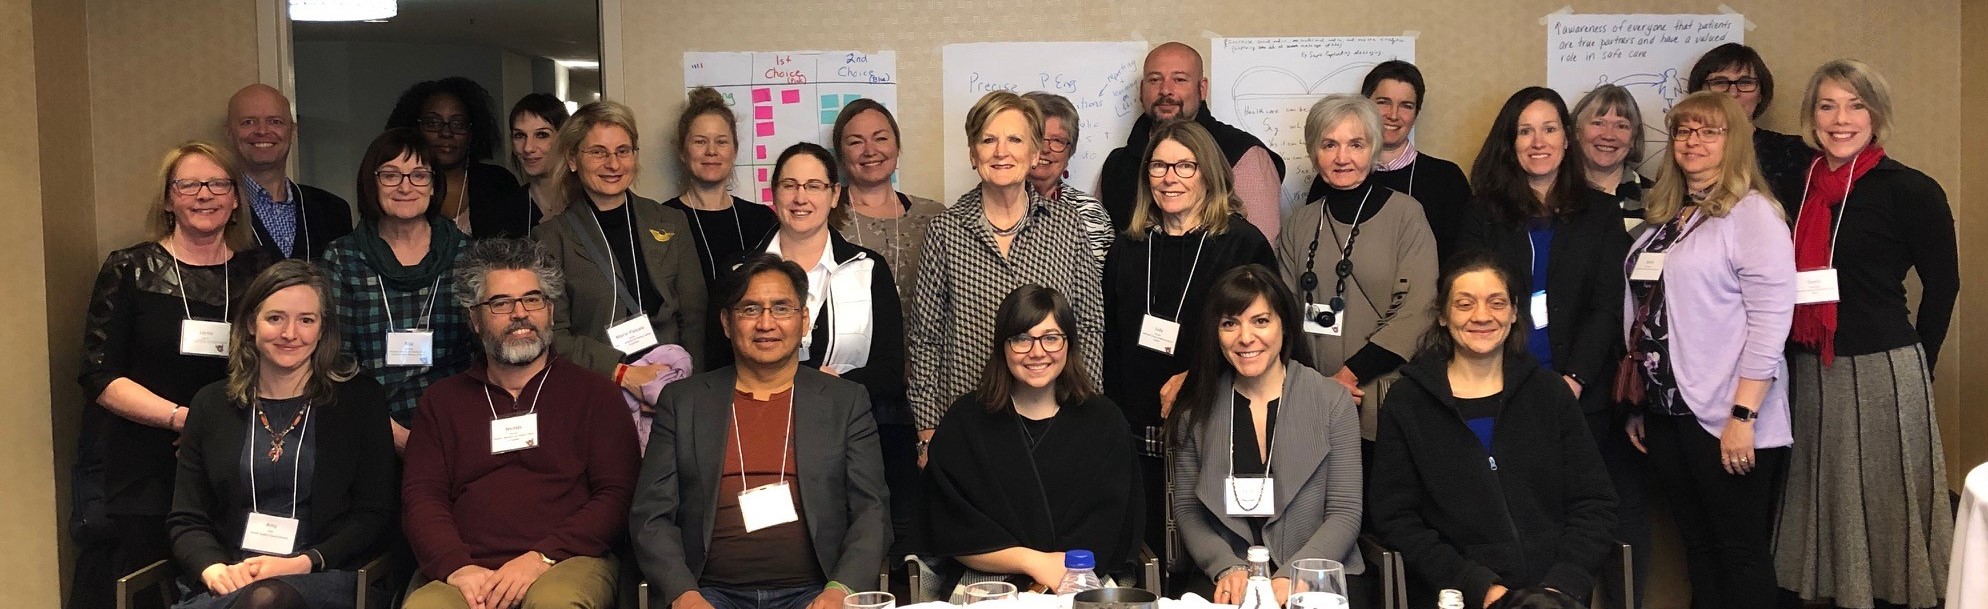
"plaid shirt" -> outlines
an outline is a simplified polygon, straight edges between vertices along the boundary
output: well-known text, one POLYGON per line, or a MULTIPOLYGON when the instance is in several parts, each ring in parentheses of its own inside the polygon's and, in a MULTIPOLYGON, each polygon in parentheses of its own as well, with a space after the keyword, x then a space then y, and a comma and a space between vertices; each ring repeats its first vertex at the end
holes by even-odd
POLYGON ((367 263, 356 245, 360 235, 356 232, 333 241, 326 251, 322 266, 331 276, 333 297, 342 326, 343 352, 354 358, 361 370, 376 379, 388 392, 389 414, 404 426, 411 424, 417 400, 431 383, 467 370, 473 354, 479 349, 469 326, 467 311, 453 302, 454 274, 445 271, 438 283, 408 293, 383 286, 380 274, 367 263), (433 331, 433 366, 386 366, 386 340, 389 329, 403 330, 422 326, 424 311, 428 310, 431 297, 434 304, 427 327, 433 331))

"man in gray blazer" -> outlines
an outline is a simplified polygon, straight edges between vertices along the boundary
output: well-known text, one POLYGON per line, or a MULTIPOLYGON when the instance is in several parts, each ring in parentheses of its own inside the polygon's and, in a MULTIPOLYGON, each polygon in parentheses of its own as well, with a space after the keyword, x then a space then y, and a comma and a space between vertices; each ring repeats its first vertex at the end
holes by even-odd
POLYGON ((811 326, 805 296, 808 280, 801 267, 768 254, 755 254, 730 272, 717 300, 722 328, 732 341, 736 364, 670 384, 659 397, 647 456, 636 485, 630 528, 641 569, 650 586, 650 606, 677 609, 840 609, 843 597, 854 589, 873 589, 891 536, 880 449, 864 386, 797 364, 802 337, 811 326))

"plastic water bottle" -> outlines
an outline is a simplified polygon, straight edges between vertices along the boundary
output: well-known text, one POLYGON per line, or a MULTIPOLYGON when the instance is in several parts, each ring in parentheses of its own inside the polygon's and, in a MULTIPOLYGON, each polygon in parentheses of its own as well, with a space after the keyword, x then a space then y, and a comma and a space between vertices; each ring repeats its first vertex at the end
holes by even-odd
POLYGON ((1453 589, 1445 589, 1440 591, 1437 609, 1464 609, 1465 605, 1463 599, 1461 591, 1453 589))
POLYGON ((1058 596, 1072 596, 1080 592, 1103 588, 1102 582, 1095 572, 1095 557, 1090 550, 1074 549, 1066 552, 1064 560, 1065 573, 1056 589, 1058 596))
POLYGON ((1279 609, 1271 579, 1269 566, 1270 558, 1268 549, 1264 546, 1253 546, 1247 549, 1246 557, 1249 561, 1248 576, 1245 593, 1238 609, 1279 609))

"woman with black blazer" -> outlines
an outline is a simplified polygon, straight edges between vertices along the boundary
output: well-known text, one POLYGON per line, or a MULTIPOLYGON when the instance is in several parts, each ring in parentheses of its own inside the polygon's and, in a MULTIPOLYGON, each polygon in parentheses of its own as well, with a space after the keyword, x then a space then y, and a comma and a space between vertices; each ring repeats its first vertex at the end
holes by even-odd
POLYGON ((385 549, 397 522, 398 478, 382 388, 340 354, 338 324, 326 276, 306 261, 278 262, 249 285, 231 330, 230 377, 203 388, 194 398, 180 447, 172 511, 168 517, 174 558, 185 575, 182 587, 193 594, 175 606, 180 609, 241 608, 352 608, 358 566, 385 549))
POLYGON ((510 171, 501 166, 489 163, 498 150, 500 128, 493 99, 483 86, 467 78, 456 76, 418 83, 403 92, 389 116, 385 129, 403 128, 420 132, 436 156, 441 179, 437 181, 435 196, 444 216, 455 221, 459 230, 478 239, 495 235, 475 232, 474 226, 505 226, 517 224, 512 218, 518 211, 513 202, 522 200, 524 188, 510 171))
POLYGON ((1386 546, 1402 553, 1410 582, 1409 607, 1433 607, 1438 589, 1460 589, 1467 607, 1490 607, 1510 590, 1543 585, 1586 600, 1610 547, 1614 494, 1578 404, 1562 376, 1537 364, 1525 351, 1523 317, 1506 266, 1487 256, 1462 256, 1440 280, 1437 322, 1423 337, 1417 358, 1407 366, 1382 410, 1368 506, 1371 522, 1386 546))

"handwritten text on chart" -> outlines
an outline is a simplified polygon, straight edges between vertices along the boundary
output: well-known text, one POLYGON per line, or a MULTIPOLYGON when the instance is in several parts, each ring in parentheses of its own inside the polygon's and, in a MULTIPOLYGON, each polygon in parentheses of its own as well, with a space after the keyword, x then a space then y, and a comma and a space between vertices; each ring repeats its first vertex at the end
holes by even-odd
MULTIPOLYGON (((969 108, 985 94, 1005 90, 1019 94, 1040 91, 1065 97, 1078 112, 1079 139, 1069 154, 1068 183, 1088 191, 1096 185, 1097 171, 1106 153, 1123 142, 1138 110, 1137 89, 1138 70, 1147 46, 1137 42, 1028 42, 1020 43, 969 43, 946 45, 943 50, 943 124, 961 125, 969 108)), ((949 128, 945 132, 945 190, 950 195, 966 191, 979 181, 965 158, 965 136, 949 128)))
POLYGON ((1736 40, 1737 24, 1725 19, 1707 21, 1688 15, 1656 23, 1624 17, 1611 23, 1587 23, 1577 24, 1555 21, 1551 26, 1550 34, 1555 40, 1553 51, 1562 61, 1585 61, 1615 59, 1635 59, 1649 57, 1654 45, 1714 45, 1736 40))

